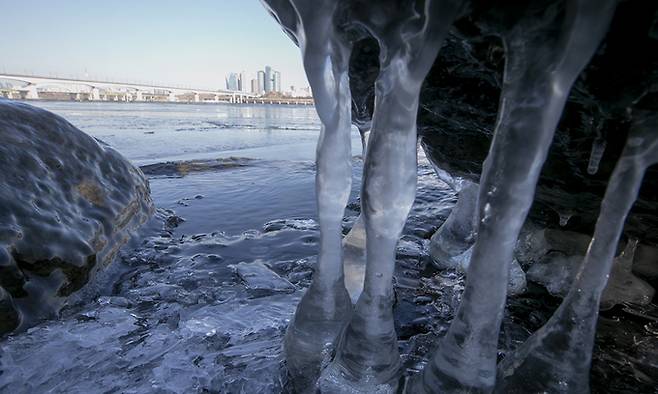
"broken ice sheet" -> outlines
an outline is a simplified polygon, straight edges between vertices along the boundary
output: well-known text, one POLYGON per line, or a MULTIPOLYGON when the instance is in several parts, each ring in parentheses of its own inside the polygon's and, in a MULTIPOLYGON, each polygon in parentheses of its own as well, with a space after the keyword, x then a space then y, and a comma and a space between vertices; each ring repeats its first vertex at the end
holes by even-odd
POLYGON ((297 288, 287 280, 281 277, 265 265, 262 261, 257 260, 251 263, 241 262, 231 267, 253 297, 260 297, 280 292, 287 293, 293 293, 297 288))

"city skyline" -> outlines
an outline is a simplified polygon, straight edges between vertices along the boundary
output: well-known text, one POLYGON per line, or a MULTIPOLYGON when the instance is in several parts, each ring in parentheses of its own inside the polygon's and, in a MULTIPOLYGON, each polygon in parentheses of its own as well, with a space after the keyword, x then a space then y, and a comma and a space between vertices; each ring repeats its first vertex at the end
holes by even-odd
POLYGON ((311 90, 308 85, 302 86, 288 85, 284 84, 282 75, 280 71, 274 70, 271 66, 267 65, 265 67, 254 72, 248 73, 243 70, 239 72, 235 71, 228 74, 225 79, 225 84, 226 90, 261 95, 273 92, 281 94, 285 96, 306 97, 312 96, 311 90))
MULTIPOLYGON (((172 86, 189 86, 208 89, 225 89, 225 77, 236 70, 259 70, 266 64, 285 75, 286 82, 280 89, 285 91, 290 86, 303 87, 308 85, 302 66, 299 50, 281 30, 276 22, 257 1, 250 2, 201 0, 189 3, 148 0, 138 2, 118 1, 114 2, 56 3, 43 0, 27 0, 20 2, 9 2, 3 5, 5 36, 0 42, 0 71, 6 73, 71 77, 132 82, 144 82, 172 86), (24 24, 24 15, 29 15, 30 23, 24 24)), ((250 90, 251 79, 259 78, 256 73, 245 76, 246 90, 250 90)))

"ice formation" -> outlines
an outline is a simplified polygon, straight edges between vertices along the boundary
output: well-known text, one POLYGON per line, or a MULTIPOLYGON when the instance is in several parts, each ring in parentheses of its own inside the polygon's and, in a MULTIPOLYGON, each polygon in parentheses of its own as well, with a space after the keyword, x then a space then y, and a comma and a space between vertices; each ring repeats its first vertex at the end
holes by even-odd
MULTIPOLYGON (((541 391, 578 393, 589 391, 589 372, 600 299, 611 270, 617 242, 622 232, 625 220, 638 194, 647 167, 658 162, 658 116, 651 114, 641 117, 633 127, 624 151, 610 179, 602 205, 600 214, 593 237, 584 260, 568 295, 548 322, 530 338, 512 355, 502 361, 495 389, 500 393, 541 391)), ((635 246, 632 241, 623 254, 633 254, 635 246)))
MULTIPOLYGON (((610 182, 592 242, 570 294, 550 321, 497 369, 497 346, 514 249, 534 196, 537 181, 573 83, 590 60, 606 32, 616 6, 616 0, 533 1, 509 7, 476 1, 438 0, 381 1, 374 6, 366 1, 262 0, 299 46, 323 127, 318 145, 317 190, 321 236, 321 249, 313 284, 301 301, 286 336, 285 348, 289 369, 299 392, 394 392, 400 388, 400 362, 392 312, 395 248, 414 198, 416 175, 416 121, 420 88, 454 19, 469 10, 484 32, 502 37, 506 61, 495 134, 478 185, 463 185, 460 202, 433 241, 433 253, 440 262, 452 263, 455 257, 470 254, 466 286, 458 312, 421 375, 406 383, 406 392, 506 392, 543 391, 576 392, 588 390, 588 372, 599 301, 626 215, 633 202, 647 166, 656 161, 656 117, 645 116, 631 138, 610 182), (365 159, 361 199, 367 261, 363 289, 353 309, 344 285, 340 224, 349 189, 349 143, 350 109, 349 60, 354 42, 365 37, 373 37, 379 45, 379 72, 375 85, 375 103, 365 159)), ((595 143, 587 171, 594 174, 606 146, 595 143)))

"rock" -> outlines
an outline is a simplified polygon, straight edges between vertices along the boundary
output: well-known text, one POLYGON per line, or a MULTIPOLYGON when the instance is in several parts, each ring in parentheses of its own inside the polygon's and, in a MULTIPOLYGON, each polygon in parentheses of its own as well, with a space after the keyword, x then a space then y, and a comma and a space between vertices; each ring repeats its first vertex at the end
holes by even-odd
POLYGON ((29 327, 40 320, 53 317, 70 297, 82 288, 110 263, 118 250, 129 238, 132 231, 136 230, 153 212, 148 183, 143 174, 118 153, 106 145, 85 134, 60 117, 41 109, 25 104, 0 100, 0 244, 0 319, 3 323, 0 333, 29 327))

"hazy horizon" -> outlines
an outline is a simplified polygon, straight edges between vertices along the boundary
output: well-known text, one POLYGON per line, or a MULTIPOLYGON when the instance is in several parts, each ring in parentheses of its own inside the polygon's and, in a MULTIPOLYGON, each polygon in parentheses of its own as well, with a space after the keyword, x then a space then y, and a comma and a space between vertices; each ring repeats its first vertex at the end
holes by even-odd
POLYGON ((245 72, 249 80, 267 65, 282 73, 282 89, 287 90, 293 85, 300 88, 308 85, 303 69, 299 50, 284 33, 258 0, 196 0, 191 2, 146 0, 136 1, 119 0, 111 2, 89 1, 76 1, 56 2, 40 0, 3 3, 3 25, 4 39, 0 41, 0 72, 52 76, 69 76, 107 80, 138 81, 166 85, 180 85, 211 89, 225 89, 225 77, 231 72, 245 72))

